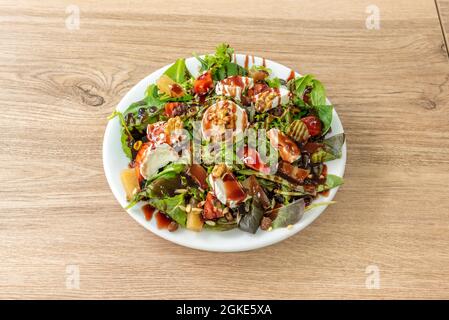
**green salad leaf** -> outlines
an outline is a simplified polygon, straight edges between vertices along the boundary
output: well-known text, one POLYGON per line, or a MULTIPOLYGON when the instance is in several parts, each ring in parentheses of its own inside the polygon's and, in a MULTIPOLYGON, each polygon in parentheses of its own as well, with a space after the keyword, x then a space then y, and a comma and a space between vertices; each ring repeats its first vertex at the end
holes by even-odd
POLYGON ((296 223, 300 220, 304 213, 305 209, 305 204, 304 199, 299 199, 287 205, 271 211, 270 214, 274 213, 276 216, 272 223, 272 227, 273 229, 285 227, 292 225, 296 223))
POLYGON ((216 51, 214 55, 207 55, 203 58, 201 58, 195 54, 194 55, 201 65, 200 71, 204 72, 205 71, 210 70, 212 74, 213 80, 219 81, 231 76, 239 75, 243 76, 247 75, 246 69, 239 65, 235 63, 231 62, 234 51, 228 44, 222 43, 216 47, 216 51))
POLYGON ((298 104, 299 106, 303 106, 306 104, 303 99, 304 94, 308 89, 310 100, 309 98, 308 104, 313 106, 326 105, 326 99, 325 88, 319 80, 315 79, 313 75, 308 74, 301 77, 296 78, 290 81, 289 85, 291 89, 295 94, 295 104, 298 104))
POLYGON ((160 107, 164 105, 165 103, 165 101, 161 100, 161 99, 158 93, 158 89, 156 84, 153 84, 149 85, 146 91, 146 94, 144 99, 147 105, 152 106, 160 107))
POLYGON ((322 135, 324 135, 327 133, 331 126, 333 114, 333 106, 331 105, 318 105, 313 107, 316 111, 319 118, 323 124, 322 131, 322 135))
POLYGON ((226 70, 225 74, 221 73, 220 72, 219 77, 215 77, 217 81, 218 80, 222 80, 228 77, 239 75, 241 76, 245 76, 248 74, 247 73, 246 69, 237 64, 232 62, 228 62, 225 66, 224 70, 225 69, 226 70))
POLYGON ((160 198, 155 198, 149 199, 149 203, 153 206, 160 211, 164 213, 180 225, 184 227, 186 226, 186 220, 187 218, 186 213, 183 207, 185 203, 184 194, 180 194, 172 197, 160 198))
POLYGON ((153 181, 154 180, 162 177, 167 178, 179 175, 179 174, 185 170, 186 166, 185 164, 181 163, 171 163, 164 167, 163 170, 151 177, 147 180, 147 184, 153 181))
POLYGON ((324 202, 312 203, 306 207, 305 208, 305 212, 309 211, 315 208, 322 206, 326 206, 331 205, 336 203, 336 201, 327 201, 329 202, 324 202))
POLYGON ((303 195, 310 194, 304 190, 303 186, 299 185, 296 185, 276 175, 265 174, 258 171, 247 169, 243 169, 236 172, 240 175, 244 175, 249 176, 253 175, 257 177, 258 178, 263 179, 277 183, 291 189, 292 190, 294 190, 303 195))
POLYGON ((298 106, 308 108, 316 113, 323 124, 322 131, 322 135, 326 134, 330 128, 332 122, 333 110, 333 106, 327 104, 325 89, 321 82, 316 79, 311 75, 306 75, 294 79, 289 82, 289 86, 294 94, 293 103, 298 106), (309 98, 306 103, 304 100, 304 94, 308 91, 309 98))
POLYGON ((156 179, 151 182, 147 188, 147 196, 150 198, 156 198, 173 197, 176 193, 178 189, 183 189, 187 187, 187 185, 180 175, 167 174, 167 175, 161 177, 156 179))
POLYGON ((121 130, 121 143, 122 149, 126 156, 130 159, 132 159, 132 153, 131 148, 129 145, 129 137, 123 127, 121 130))
POLYGON ((259 227, 261 221, 265 212, 259 198, 256 196, 252 198, 249 212, 243 215, 239 221, 238 226, 241 230, 251 233, 256 233, 259 227))
POLYGON ((164 72, 164 74, 171 78, 174 81, 179 84, 183 84, 183 83, 191 78, 190 72, 188 70, 185 63, 185 59, 178 59, 178 60, 164 72))
POLYGON ((204 224, 203 227, 204 228, 211 231, 225 231, 233 229, 237 227, 237 222, 235 221, 228 222, 226 219, 222 218, 221 218, 217 220, 215 225, 212 225, 204 224))
POLYGON ((314 78, 311 82, 312 90, 310 94, 310 101, 313 106, 319 106, 326 105, 326 100, 325 89, 321 82, 315 79, 314 78))
POLYGON ((108 117, 108 120, 111 120, 118 116, 120 122, 121 128, 121 143, 122 149, 127 157, 131 159, 132 159, 132 153, 130 145, 133 143, 133 137, 130 130, 126 124, 124 117, 122 113, 116 110, 108 117))
POLYGON ((302 107, 302 106, 306 106, 306 104, 303 100, 303 97, 304 93, 308 87, 312 87, 313 76, 308 74, 291 80, 290 80, 288 84, 290 88, 290 89, 294 94, 294 96, 293 101, 295 105, 302 107))
POLYGON ((342 152, 342 147, 345 141, 345 135, 344 133, 340 133, 324 140, 323 142, 324 144, 324 149, 327 153, 331 154, 334 158, 335 159, 341 158, 342 152))
POLYGON ((311 161, 314 163, 329 161, 341 158, 342 153, 341 149, 345 141, 345 134, 341 133, 328 138, 323 141, 323 147, 314 152, 311 157, 311 161))
POLYGON ((281 82, 280 78, 276 77, 272 78, 266 78, 265 81, 267 82, 268 86, 270 86, 272 88, 280 88, 281 84, 281 82))
POLYGON ((121 128, 121 143, 122 149, 128 158, 132 159, 132 154, 133 152, 131 148, 135 141, 134 135, 142 135, 145 131, 148 125, 157 121, 160 112, 160 108, 148 105, 147 101, 144 99, 129 106, 124 113, 116 111, 107 119, 111 120, 115 117, 119 117, 121 128))
POLYGON ((326 180, 325 184, 321 185, 318 186, 316 191, 319 192, 325 191, 339 186, 343 184, 344 183, 343 178, 340 177, 335 175, 329 174, 326 176, 326 180))
POLYGON ((216 47, 216 51, 214 55, 206 55, 203 59, 194 54, 200 62, 202 66, 201 71, 206 71, 212 69, 218 69, 222 68, 231 61, 231 58, 234 51, 229 45, 225 43, 221 43, 216 47))
POLYGON ((261 65, 252 65, 250 69, 250 71, 264 71, 269 75, 271 75, 272 71, 271 69, 266 67, 267 66, 261 65))

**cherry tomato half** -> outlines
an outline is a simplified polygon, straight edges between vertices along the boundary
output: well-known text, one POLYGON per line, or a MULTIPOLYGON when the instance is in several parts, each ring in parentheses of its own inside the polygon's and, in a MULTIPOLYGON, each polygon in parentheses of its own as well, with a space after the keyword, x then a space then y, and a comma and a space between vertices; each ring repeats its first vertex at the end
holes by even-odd
POLYGON ((187 110, 188 108, 186 104, 179 102, 170 102, 165 104, 165 113, 167 117, 175 117, 184 114, 187 110))
POLYGON ((212 75, 210 71, 208 71, 198 77, 194 82, 194 92, 199 95, 205 95, 213 86, 213 82, 212 75))
POLYGON ((214 195, 210 191, 207 195, 203 209, 202 215, 205 220, 209 220, 218 218, 223 216, 223 212, 219 208, 218 201, 214 195))
POLYGON ((315 116, 308 116, 301 119, 301 121, 306 125, 310 135, 312 136, 316 136, 321 134, 322 126, 321 121, 315 116))

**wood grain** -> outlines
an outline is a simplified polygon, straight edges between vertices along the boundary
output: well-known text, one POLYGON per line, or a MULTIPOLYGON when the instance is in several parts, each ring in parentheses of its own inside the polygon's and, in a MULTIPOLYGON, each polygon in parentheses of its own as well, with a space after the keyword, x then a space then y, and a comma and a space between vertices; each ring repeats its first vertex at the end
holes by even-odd
POLYGON ((435 0, 435 3, 439 17, 442 31, 445 39, 445 43, 446 49, 447 51, 449 47, 449 1, 445 0, 435 0))
MULTIPOLYGON (((81 11, 80 30, 68 30, 65 25, 67 1, 4 1, 0 2, 0 126, 2 130, 0 152, 0 298, 284 298, 288 299, 307 298, 449 298, 449 115, 449 65, 434 0, 378 0, 381 22, 379 31, 365 28, 366 8, 372 1, 277 1, 276 10, 269 1, 217 1, 76 1, 81 11), (259 55, 292 67, 303 73, 313 73, 323 81, 344 125, 348 140, 348 158, 344 184, 336 198, 338 202, 303 232, 277 245, 246 253, 224 254, 195 251, 172 244, 146 231, 129 217, 114 199, 103 173, 101 150, 106 118, 127 91, 142 78, 163 65, 194 52, 211 52, 216 44, 224 41, 231 43, 238 52, 259 55), (380 289, 367 289, 365 270, 370 265, 378 266, 380 273, 380 289), (80 272, 80 289, 66 288, 67 265, 78 265, 80 272)), ((442 0, 443 17, 449 17, 442 0)))

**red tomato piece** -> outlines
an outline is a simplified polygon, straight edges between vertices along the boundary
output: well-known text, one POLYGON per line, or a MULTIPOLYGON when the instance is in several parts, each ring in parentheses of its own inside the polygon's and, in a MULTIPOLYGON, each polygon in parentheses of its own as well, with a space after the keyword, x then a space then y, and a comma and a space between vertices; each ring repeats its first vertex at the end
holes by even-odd
POLYGON ((165 113, 167 117, 175 117, 184 114, 187 110, 187 105, 183 103, 179 102, 170 102, 166 104, 165 105, 165 113))
POLYGON ((321 122, 316 116, 308 116, 301 119, 301 121, 306 125, 310 135, 313 136, 317 136, 317 135, 321 134, 322 127, 321 122))
POLYGON ((205 95, 213 86, 213 82, 212 75, 210 71, 207 71, 198 77, 194 82, 194 92, 199 95, 205 95))
POLYGON ((203 209, 202 215, 205 220, 210 220, 222 217, 223 216, 223 212, 218 208, 221 207, 221 206, 216 198, 210 191, 207 195, 203 209))

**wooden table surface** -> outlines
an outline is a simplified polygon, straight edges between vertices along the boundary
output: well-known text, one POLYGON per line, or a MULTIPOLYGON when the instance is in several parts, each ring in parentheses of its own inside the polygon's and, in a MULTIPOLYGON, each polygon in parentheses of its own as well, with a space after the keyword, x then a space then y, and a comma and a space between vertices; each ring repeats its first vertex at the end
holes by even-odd
POLYGON ((449 0, 369 0, 265 1, 255 0, 173 1, 10 1, 0 0, 0 13, 0 298, 224 298, 306 299, 326 298, 449 298, 449 60, 444 35, 449 34, 449 0), (173 244, 148 232, 128 216, 114 198, 105 179, 102 163, 102 143, 107 117, 127 91, 141 79, 156 69, 193 52, 210 53, 219 42, 228 42, 239 52, 263 56, 294 68, 302 73, 312 73, 322 80, 347 132, 348 156, 344 185, 336 196, 337 204, 330 207, 309 227, 284 242, 252 252, 225 254, 196 251, 173 244), (366 22, 377 8, 379 13, 380 28, 368 29, 366 22), (77 7, 80 11, 79 29, 72 21, 77 7))

